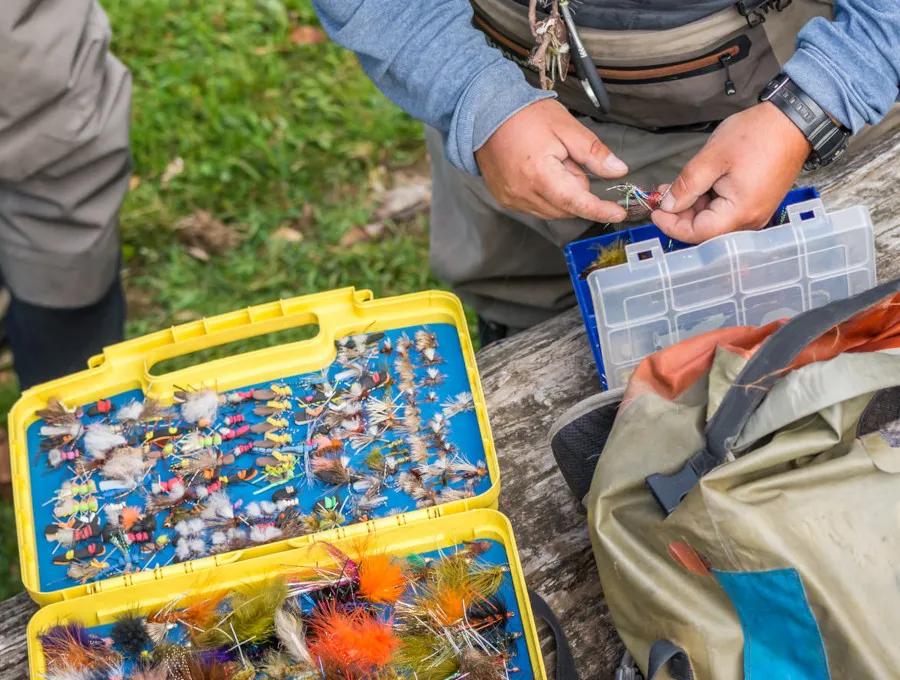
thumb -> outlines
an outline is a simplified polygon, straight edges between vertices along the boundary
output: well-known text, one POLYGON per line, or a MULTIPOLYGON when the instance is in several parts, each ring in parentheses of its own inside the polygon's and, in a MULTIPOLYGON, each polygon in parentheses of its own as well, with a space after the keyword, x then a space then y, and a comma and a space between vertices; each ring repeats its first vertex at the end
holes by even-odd
POLYGON ((556 129, 557 136, 567 150, 569 157, 582 166, 589 172, 604 178, 618 178, 628 173, 628 166, 614 154, 608 148, 594 133, 570 115, 570 120, 556 129))
POLYGON ((716 147, 707 143, 684 167, 679 175, 666 192, 660 204, 661 210, 671 213, 679 213, 693 206, 699 198, 711 190, 713 186, 726 172, 725 162, 716 147))

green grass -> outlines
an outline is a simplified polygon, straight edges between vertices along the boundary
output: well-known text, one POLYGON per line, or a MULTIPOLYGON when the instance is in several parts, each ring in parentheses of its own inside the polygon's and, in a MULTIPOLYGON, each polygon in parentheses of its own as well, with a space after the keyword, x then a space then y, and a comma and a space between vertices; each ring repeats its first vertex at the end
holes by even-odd
POLYGON ((137 335, 180 320, 229 310, 238 306, 345 285, 372 288, 379 296, 436 286, 421 258, 428 243, 423 222, 406 226, 385 241, 340 248, 339 239, 351 226, 364 224, 371 215, 370 179, 387 176, 393 169, 422 161, 422 128, 385 99, 365 77, 352 55, 331 44, 297 45, 290 37, 295 27, 316 23, 308 1, 242 0, 223 4, 168 0, 115 0, 105 3, 115 31, 114 50, 135 74, 133 146, 138 187, 129 195, 121 220, 128 287, 136 306, 128 330, 137 335), (173 224, 201 208, 241 233, 247 239, 234 250, 203 264, 190 256, 174 236, 173 224), (268 238, 282 225, 298 229, 305 238, 295 245, 268 238), (184 158, 184 171, 164 186, 161 179, 170 161, 184 158))
MULTIPOLYGON (((351 227, 367 223, 373 211, 373 185, 389 180, 397 169, 424 163, 422 128, 384 98, 365 77, 353 56, 332 44, 298 44, 290 38, 297 26, 318 25, 308 0, 233 0, 227 3, 206 3, 189 0, 104 0, 114 31, 113 50, 132 71, 134 82, 132 139, 136 179, 121 214, 125 282, 130 305, 128 334, 137 335, 183 321, 274 299, 348 285, 372 289, 378 297, 438 286, 426 266, 427 226, 424 216, 390 230, 386 239, 342 248, 340 238, 351 227), (197 210, 206 210, 244 238, 242 244, 203 263, 189 254, 174 225, 197 210), (299 244, 271 240, 272 233, 285 226, 303 233, 299 244), (184 171, 164 184, 166 168, 179 156, 184 162, 184 171)), ((0 598, 19 590, 13 531, 4 531, 0 540, 0 598)), ((16 398, 15 381, 0 382, 0 412, 16 398)), ((10 505, 0 502, 0 523, 11 526, 10 505)))

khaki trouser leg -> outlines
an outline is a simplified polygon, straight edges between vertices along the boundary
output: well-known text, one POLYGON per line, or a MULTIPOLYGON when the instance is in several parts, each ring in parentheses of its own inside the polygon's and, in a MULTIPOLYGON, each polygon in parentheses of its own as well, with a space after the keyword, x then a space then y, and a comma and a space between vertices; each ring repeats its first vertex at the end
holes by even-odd
MULTIPOLYGON (((585 220, 547 221, 500 207, 490 194, 481 178, 469 175, 451 166, 444 158, 440 134, 429 128, 425 135, 432 160, 433 196, 431 215, 431 266, 439 277, 453 286, 455 292, 485 319, 515 328, 532 326, 572 306, 575 302, 562 251, 563 245, 584 235, 591 225, 585 220)), ((626 180, 642 185, 649 186, 671 181, 708 138, 706 133, 656 134, 623 125, 598 123, 590 119, 581 119, 632 169, 626 180)), ((617 194, 605 190, 621 181, 592 181, 592 191, 601 197, 618 198, 617 194)))
POLYGON ((49 308, 76 308, 93 304, 109 290, 117 274, 119 251, 117 228, 118 212, 127 189, 130 171, 129 134, 131 82, 127 69, 108 52, 110 29, 106 16, 96 0, 3 0, 0 4, 0 273, 16 297, 29 303, 49 308))

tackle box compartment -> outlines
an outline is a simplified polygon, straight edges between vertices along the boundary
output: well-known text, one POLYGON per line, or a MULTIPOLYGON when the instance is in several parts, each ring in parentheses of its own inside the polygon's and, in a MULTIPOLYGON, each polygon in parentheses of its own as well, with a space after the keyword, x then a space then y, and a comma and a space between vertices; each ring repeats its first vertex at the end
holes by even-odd
MULTIPOLYGON (((133 599, 134 587, 148 593, 167 591, 169 579, 311 544, 314 540, 335 541, 403 526, 415 535, 414 524, 473 509, 495 507, 500 489, 499 470, 473 351, 461 302, 451 293, 432 291, 375 300, 370 291, 347 288, 263 304, 174 327, 108 347, 91 359, 86 370, 26 390, 9 414, 9 431, 17 534, 23 583, 38 605, 121 589, 120 599, 133 599), (81 583, 70 579, 52 560, 58 553, 44 537, 45 526, 55 521, 53 505, 61 483, 72 475, 71 470, 49 468, 41 443, 39 412, 54 397, 70 407, 88 407, 104 399, 119 407, 135 399, 151 398, 170 406, 178 389, 211 389, 221 394, 279 383, 301 390, 319 375, 331 380, 342 367, 335 364, 339 339, 370 338, 382 333, 395 340, 422 327, 434 332, 443 361, 439 368, 445 376, 443 397, 469 391, 471 408, 450 422, 450 443, 477 465, 478 482, 466 483, 468 498, 459 493, 430 507, 421 507, 392 487, 384 506, 336 528, 175 562, 171 542, 143 568, 145 556, 122 563, 117 550, 108 550, 99 563, 107 565, 107 558, 120 560, 93 581, 81 583), (318 326, 313 338, 221 358, 159 374, 153 371, 157 363, 243 339, 302 326, 318 326)), ((297 477, 299 504, 317 502, 316 509, 332 497, 341 513, 351 501, 352 488, 330 495, 297 477)), ((270 497, 257 495, 259 484, 235 488, 233 499, 245 504, 270 497)), ((442 412, 439 398, 435 403, 420 404, 423 421, 442 412)), ((158 481, 166 478, 166 461, 162 457, 149 474, 158 481)), ((143 487, 123 502, 142 503, 143 487)), ((415 365, 417 380, 424 374, 425 366, 415 365)), ((347 451, 359 465, 361 452, 347 451)), ((380 364, 390 371, 390 358, 380 364)), ((160 522, 158 530, 173 533, 160 522)), ((455 527, 463 532, 464 518, 455 527)), ((93 515, 102 518, 102 506, 93 515)))
POLYGON ((623 387, 641 359, 674 343, 717 328, 742 325, 762 325, 868 289, 876 283, 873 225, 867 209, 861 205, 828 213, 814 189, 791 191, 780 209, 775 224, 762 230, 728 233, 692 247, 665 237, 653 224, 570 244, 566 251, 604 389, 623 387), (589 254, 618 241, 624 244, 626 263, 581 274, 590 264, 589 254))
MULTIPOLYGON (((364 539, 343 530, 328 538, 328 544, 351 556, 358 553, 362 539, 365 552, 376 552, 403 557, 426 554, 431 556, 472 541, 490 541, 491 547, 482 557, 490 565, 505 564, 509 567, 498 595, 513 614, 508 623, 508 631, 519 635, 514 644, 515 655, 511 660, 519 670, 514 676, 523 680, 543 680, 547 678, 528 594, 512 529, 507 518, 495 510, 479 509, 403 526, 374 525, 364 539)), ((334 556, 318 541, 306 546, 223 566, 216 570, 175 575, 137 587, 133 585, 49 605, 39 610, 30 621, 27 632, 30 674, 32 678, 44 678, 46 667, 39 637, 41 633, 58 624, 78 623, 89 629, 107 626, 124 614, 147 614, 188 595, 194 597, 220 592, 280 575, 302 576, 335 565, 334 556)))

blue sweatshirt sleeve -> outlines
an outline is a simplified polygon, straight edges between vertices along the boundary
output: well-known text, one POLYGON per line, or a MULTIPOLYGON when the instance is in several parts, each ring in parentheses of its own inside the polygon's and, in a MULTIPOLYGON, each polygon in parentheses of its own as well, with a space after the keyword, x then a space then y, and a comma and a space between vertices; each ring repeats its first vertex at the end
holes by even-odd
POLYGON ((900 0, 837 0, 833 22, 822 18, 813 19, 799 32, 797 53, 785 64, 785 72, 825 110, 855 133, 865 125, 873 125, 880 121, 898 98, 898 84, 900 80, 900 0))
POLYGON ((488 45, 482 33, 472 26, 472 8, 466 0, 312 0, 325 29, 335 42, 355 52, 367 74, 388 97, 410 114, 442 132, 448 160, 455 166, 474 174, 479 173, 473 154, 505 120, 529 104, 555 94, 529 86, 518 66, 488 45))

